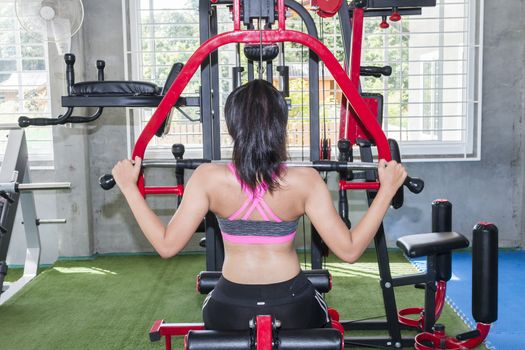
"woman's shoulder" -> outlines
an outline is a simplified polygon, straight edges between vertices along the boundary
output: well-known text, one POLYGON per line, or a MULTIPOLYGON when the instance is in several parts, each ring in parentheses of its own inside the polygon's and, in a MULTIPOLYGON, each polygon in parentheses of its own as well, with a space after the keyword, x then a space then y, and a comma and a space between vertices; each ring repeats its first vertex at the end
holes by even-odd
POLYGON ((201 178, 206 178, 209 180, 213 179, 216 176, 222 175, 228 172, 227 165, 222 163, 205 163, 198 166, 194 171, 192 175, 193 176, 201 178))
POLYGON ((310 167, 289 167, 286 169, 286 173, 285 177, 287 177, 292 180, 297 181, 304 181, 308 182, 315 181, 319 179, 321 179, 319 173, 314 169, 310 167))

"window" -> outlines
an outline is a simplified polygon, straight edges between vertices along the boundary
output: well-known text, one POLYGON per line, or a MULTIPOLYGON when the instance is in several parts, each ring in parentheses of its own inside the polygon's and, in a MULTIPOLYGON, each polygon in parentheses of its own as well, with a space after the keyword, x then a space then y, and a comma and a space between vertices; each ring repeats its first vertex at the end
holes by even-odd
POLYGON ((481 79, 477 79, 481 64, 481 42, 482 34, 478 24, 482 22, 482 2, 451 0, 437 0, 437 6, 433 8, 424 8, 422 16, 406 16, 385 31, 379 29, 376 21, 366 19, 363 60, 362 65, 392 65, 393 72, 391 77, 381 79, 367 78, 363 79, 364 90, 384 94, 384 119, 383 128, 388 136, 399 141, 404 158, 421 159, 479 159, 481 110, 481 79))
MULTIPOLYGON (((31 117, 51 117, 48 64, 47 43, 42 36, 31 35, 20 28, 15 15, 14 1, 0 0, 0 124, 11 123, 17 123, 18 118, 23 115, 31 117)), ((52 128, 31 127, 26 129, 29 157, 31 161, 49 161, 53 159, 52 128)), ((8 131, 0 129, 0 154, 4 157, 8 131)))
MULTIPOLYGON (((480 103, 481 79, 476 78, 481 62, 481 35, 479 27, 482 5, 474 1, 438 0, 436 8, 424 8, 421 16, 406 16, 385 30, 379 28, 380 18, 365 18, 362 65, 392 65, 393 72, 390 77, 376 78, 368 77, 362 78, 363 92, 382 93, 384 97, 383 128, 388 137, 398 140, 405 159, 475 159, 479 158, 480 103)), ((172 63, 186 61, 199 44, 198 1, 131 0, 131 59, 134 79, 154 81, 162 86, 172 63)), ((309 138, 308 49, 292 43, 285 43, 286 63, 290 68, 290 96, 289 145, 292 155, 308 156, 309 138)), ((320 64, 320 135, 330 138, 334 146, 338 138, 341 91, 328 71, 320 64)), ((200 123, 190 121, 176 111, 170 133, 163 139, 155 139, 150 146, 150 151, 166 148, 175 142, 182 142, 190 149, 200 150, 202 141, 200 123)), ((314 15, 321 38, 339 60, 343 61, 342 39, 337 18, 322 19, 314 15)), ((232 76, 231 69, 235 64, 235 45, 229 45, 219 49, 221 99, 222 103, 231 90, 232 76)), ((224 6, 220 6, 218 15, 219 33, 233 28, 229 12, 224 6)), ((287 20, 287 28, 306 31, 298 16, 293 13, 287 20)), ((152 111, 143 110, 139 115, 135 135, 141 131, 152 111)), ((197 94, 200 81, 197 73, 183 94, 197 94)), ((227 157, 230 142, 225 127, 221 127, 223 151, 227 157)), ((187 112, 193 118, 198 112, 187 107, 187 112)), ((279 79, 274 72, 274 84, 279 79)))

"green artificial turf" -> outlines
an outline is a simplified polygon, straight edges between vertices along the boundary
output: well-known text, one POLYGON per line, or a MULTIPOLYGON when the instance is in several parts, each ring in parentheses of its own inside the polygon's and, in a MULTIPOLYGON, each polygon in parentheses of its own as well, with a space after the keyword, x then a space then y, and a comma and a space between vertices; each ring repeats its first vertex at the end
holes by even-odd
POLYGON ((8 268, 8 272, 6 276, 5 277, 5 282, 13 282, 17 280, 22 276, 23 272, 23 268, 8 268))
MULTIPOLYGON (((201 255, 187 255, 165 260, 155 256, 102 257, 89 261, 59 261, 51 268, 43 271, 38 277, 0 308, 0 350, 59 349, 164 349, 163 342, 149 343, 148 331, 155 319, 163 319, 169 322, 201 322, 201 304, 205 296, 195 293, 195 276, 205 267, 205 257, 201 255)), ((351 265, 328 259, 327 266, 333 274, 334 288, 326 297, 328 304, 340 311, 342 319, 356 319, 384 315, 378 280, 377 265, 373 252, 367 252, 358 263, 351 265)), ((396 288, 398 307, 419 306, 423 304, 423 292, 412 287, 396 288)), ((446 324, 448 332, 453 334, 466 330, 462 322, 447 305, 440 321, 446 324)), ((391 254, 393 274, 414 273, 414 268, 399 254, 391 254)), ((182 349, 182 341, 175 341, 173 349, 182 349)))

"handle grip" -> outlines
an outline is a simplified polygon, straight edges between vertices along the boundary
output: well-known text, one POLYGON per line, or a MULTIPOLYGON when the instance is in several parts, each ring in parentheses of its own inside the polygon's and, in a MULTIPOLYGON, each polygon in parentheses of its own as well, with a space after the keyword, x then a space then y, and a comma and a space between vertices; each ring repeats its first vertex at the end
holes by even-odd
POLYGON ((113 188, 116 184, 113 175, 109 174, 104 174, 106 175, 102 175, 99 179, 99 183, 101 187, 105 190, 109 190, 113 188))
POLYGON ((363 66, 361 67, 360 68, 360 75, 363 76, 372 76, 378 78, 379 78, 383 75, 384 76, 389 76, 392 74, 392 70, 391 66, 375 67, 377 66, 363 66))
POLYGON ((57 125, 61 122, 57 122, 57 119, 47 118, 30 118, 25 116, 21 116, 18 120, 18 125, 22 128, 27 127, 32 125, 37 126, 42 126, 57 125))
POLYGON ((404 182, 404 186, 405 186, 413 193, 417 194, 421 192, 424 188, 424 182, 422 179, 418 178, 414 178, 407 176, 404 182))

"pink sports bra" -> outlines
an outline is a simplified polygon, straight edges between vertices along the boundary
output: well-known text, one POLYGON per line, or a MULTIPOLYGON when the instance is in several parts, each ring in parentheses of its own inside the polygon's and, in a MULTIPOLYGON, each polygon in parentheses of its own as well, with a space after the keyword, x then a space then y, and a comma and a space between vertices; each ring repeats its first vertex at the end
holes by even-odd
MULTIPOLYGON (((253 192, 243 186, 242 187, 248 198, 238 210, 226 219, 221 217, 217 216, 223 239, 232 243, 245 244, 276 244, 288 242, 294 239, 296 232, 298 220, 292 221, 283 221, 275 214, 264 200, 263 197, 269 187, 265 184, 260 184, 253 192), (248 220, 248 217, 252 214, 255 209, 260 214, 263 220, 248 220)), ((241 184, 241 182, 232 163, 227 166, 241 184)))

